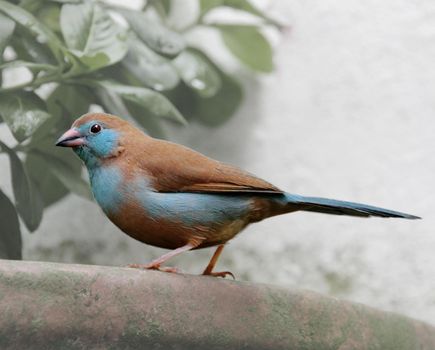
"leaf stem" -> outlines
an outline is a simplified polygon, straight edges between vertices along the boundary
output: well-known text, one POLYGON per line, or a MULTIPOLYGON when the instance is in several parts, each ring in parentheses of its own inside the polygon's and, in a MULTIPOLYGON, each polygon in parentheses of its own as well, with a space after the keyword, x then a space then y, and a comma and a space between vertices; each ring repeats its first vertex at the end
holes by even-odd
POLYGON ((61 75, 49 75, 41 77, 31 80, 31 81, 20 84, 10 87, 4 88, 0 88, 0 93, 5 93, 12 92, 23 89, 28 88, 35 89, 44 84, 54 82, 59 82, 64 77, 61 75))

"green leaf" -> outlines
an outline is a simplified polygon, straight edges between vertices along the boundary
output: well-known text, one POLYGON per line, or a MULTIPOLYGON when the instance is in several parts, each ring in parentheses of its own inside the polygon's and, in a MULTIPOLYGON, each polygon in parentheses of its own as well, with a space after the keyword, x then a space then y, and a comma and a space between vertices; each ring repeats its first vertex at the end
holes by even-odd
POLYGON ((20 7, 31 13, 36 13, 43 5, 43 1, 45 0, 17 0, 19 1, 14 1, 14 2, 19 4, 20 7))
POLYGON ((158 119, 149 117, 149 110, 141 105, 123 99, 115 93, 103 88, 98 88, 97 93, 100 99, 100 103, 107 112, 123 117, 128 120, 135 121, 145 129, 147 133, 155 137, 164 138, 164 133, 161 127, 158 119))
POLYGON ((149 108, 137 103, 132 102, 128 100, 123 100, 121 96, 114 92, 104 88, 100 88, 96 90, 101 102, 101 104, 107 112, 123 117, 128 120, 134 120, 146 130, 152 136, 160 138, 164 138, 164 133, 160 124, 160 120, 149 116, 149 108))
POLYGON ((0 0, 0 11, 5 14, 28 30, 33 36, 36 36, 38 42, 45 43, 49 47, 53 54, 56 58, 58 62, 64 62, 64 53, 63 55, 65 49, 62 43, 54 33, 39 21, 29 12, 20 7, 3 0, 0 0))
MULTIPOLYGON (((4 58, 3 59, 3 54, 5 49, 9 43, 15 28, 15 22, 8 17, 4 15, 0 12, 0 64, 3 62, 4 58)), ((2 85, 3 81, 2 71, 1 73, 0 71, 0 86, 2 85)), ((0 119, 0 124, 1 122, 1 117, 0 119)))
MULTIPOLYGON (((67 195, 69 191, 52 173, 50 164, 40 154, 33 152, 29 152, 26 157, 25 166, 29 175, 38 188, 42 198, 45 207, 47 207, 61 199, 67 195)), ((80 166, 79 171, 76 176, 80 176, 80 166)))
POLYGON ((167 16, 170 13, 172 4, 171 5, 172 0, 159 0, 157 1, 161 2, 167 16))
POLYGON ((99 81, 98 85, 105 89, 110 93, 112 93, 120 97, 125 100, 141 106, 147 111, 148 115, 143 117, 163 117, 183 124, 187 123, 180 113, 165 96, 160 93, 150 89, 141 87, 122 85, 115 82, 107 81, 99 81))
POLYGON ((23 67, 28 68, 33 71, 34 70, 40 71, 43 70, 47 72, 48 73, 53 73, 58 70, 58 67, 56 66, 44 63, 40 63, 30 62, 19 60, 12 60, 14 61, 9 61, 4 63, 0 65, 0 70, 8 68, 14 68, 23 67))
MULTIPOLYGON (((112 80, 125 85, 142 86, 141 80, 139 80, 137 76, 132 73, 120 62, 112 66, 106 67, 99 71, 100 74, 98 78, 100 80, 103 76, 107 80, 112 80)), ((124 59, 122 62, 126 61, 124 59)))
POLYGON ((206 99, 198 99, 195 114, 198 120, 209 126, 217 126, 224 123, 235 113, 241 102, 243 97, 242 89, 237 81, 231 77, 222 73, 221 77, 222 83, 222 87, 217 94, 210 98, 206 99))
POLYGON ((0 258, 5 259, 13 259, 18 260, 22 259, 22 244, 21 235, 18 216, 14 206, 8 197, 0 190, 0 258))
POLYGON ((209 63, 209 59, 201 52, 197 50, 186 50, 174 60, 174 64, 185 83, 202 97, 211 97, 215 95, 221 87, 221 80, 218 72, 213 65, 209 63))
POLYGON ((130 117, 130 114, 121 96, 120 96, 112 90, 101 87, 96 89, 96 93, 100 100, 100 103, 104 108, 107 113, 113 114, 127 118, 130 117))
POLYGON ((60 5, 52 2, 49 2, 37 11, 37 16, 41 21, 41 22, 53 31, 57 33, 61 33, 60 22, 60 5))
POLYGON ((243 63, 251 69, 262 72, 270 72, 273 70, 272 49, 269 43, 259 31, 256 27, 250 26, 224 25, 220 25, 219 28, 224 42, 229 50, 243 63))
POLYGON ((43 123, 33 134, 30 142, 26 148, 33 148, 47 145, 48 149, 53 149, 53 140, 56 140, 65 130, 69 128, 75 119, 89 111, 90 104, 94 102, 95 98, 94 93, 84 86, 62 84, 54 89, 47 99, 47 109, 52 117, 43 123))
MULTIPOLYGON (((61 115, 55 115, 48 119, 33 133, 30 141, 24 147, 27 149, 38 147, 42 144, 50 143, 51 148, 53 145, 53 140, 56 140, 60 134, 60 132, 56 131, 57 127, 60 123, 61 119, 61 115)), ((66 130, 65 126, 62 130, 66 130)))
POLYGON ((152 6, 153 6, 156 11, 159 15, 159 16, 163 18, 167 17, 170 13, 172 5, 172 1, 170 0, 150 0, 146 3, 152 6))
MULTIPOLYGON (((11 41, 11 44, 14 50, 17 54, 17 58, 20 60, 31 61, 42 64, 46 64, 53 65, 57 64, 56 58, 54 56, 51 50, 47 46, 36 41, 34 37, 28 31, 23 29, 24 28, 17 27, 11 41)), ((58 67, 60 71, 63 67, 63 63, 60 63, 58 67)))
POLYGON ((224 0, 201 0, 199 1, 200 9, 200 15, 201 17, 205 15, 206 13, 215 8, 221 6, 223 6, 224 2, 224 0))
POLYGON ((179 82, 179 76, 176 70, 169 60, 157 54, 149 48, 134 35, 130 35, 128 40, 129 50, 125 58, 121 63, 122 67, 123 67, 138 79, 140 83, 159 91, 173 89, 179 82))
POLYGON ((266 14, 261 11, 253 5, 251 3, 249 0, 200 0, 200 16, 202 17, 211 10, 217 7, 223 6, 228 7, 246 12, 263 19, 267 23, 281 28, 283 26, 279 22, 271 18, 266 14))
MULTIPOLYGON (((110 90, 103 88, 98 88, 96 92, 100 100, 100 103, 107 112, 123 117, 128 120, 134 120, 140 125, 152 136, 160 138, 165 138, 164 132, 161 126, 160 120, 157 118, 153 118, 149 116, 149 108, 137 103, 132 102, 128 100, 123 100, 121 96, 110 90)), ((116 69, 117 73, 121 69, 116 69)))
POLYGON ((91 200, 92 196, 90 192, 89 185, 80 175, 78 176, 71 171, 71 167, 67 164, 55 158, 51 158, 49 165, 52 167, 51 170, 52 172, 57 178, 67 189, 76 194, 82 197, 91 200))
POLYGON ((50 118, 50 114, 46 110, 45 102, 34 93, 25 91, 19 91, 12 93, 2 93, 0 96, 0 114, 5 122, 6 122, 17 141, 22 142, 33 134, 46 120, 50 118))
POLYGON ((147 46, 154 51, 166 57, 173 58, 185 49, 185 42, 183 37, 179 34, 169 29, 162 24, 149 18, 144 12, 118 8, 117 10, 122 14, 127 21, 130 27, 147 46))
POLYGON ((66 43, 71 52, 85 67, 76 65, 73 69, 72 73, 81 72, 85 70, 95 70, 115 63, 121 60, 127 52, 126 38, 125 31, 111 19, 107 11, 95 3, 88 2, 81 4, 64 4, 61 9, 60 22, 63 36, 66 43))
MULTIPOLYGON (((88 199, 92 198, 89 187, 89 185, 81 176, 81 164, 77 157, 70 151, 68 156, 65 154, 65 150, 56 150, 52 144, 50 149, 48 146, 37 149, 33 149, 30 153, 32 157, 36 157, 41 164, 68 190, 84 198, 88 199)), ((48 194, 52 196, 54 194, 48 194)))
MULTIPOLYGON (((84 2, 84 0, 51 0, 49 1, 60 3, 65 3, 76 4, 80 4, 84 2)), ((44 1, 46 0, 41 0, 44 1)))
POLYGON ((73 152, 65 152, 65 150, 54 146, 54 142, 65 130, 69 128, 73 120, 88 111, 90 101, 93 101, 94 95, 86 86, 66 85, 59 85, 47 99, 48 110, 55 116, 49 120, 33 134, 31 141, 26 147, 30 150, 26 159, 26 164, 32 171, 30 174, 32 178, 37 184, 42 194, 45 206, 48 206, 61 198, 71 191, 85 198, 90 198, 89 185, 82 179, 81 174, 82 164, 73 152), (45 176, 40 177, 39 174, 45 172, 45 176))
POLYGON ((35 185, 29 177, 21 161, 15 152, 0 141, 0 148, 7 153, 10 159, 10 163, 12 184, 17 210, 24 222, 28 230, 32 232, 37 229, 42 219, 43 208, 43 204, 41 196, 35 185))
POLYGON ((265 15, 248 1, 249 0, 223 0, 223 5, 229 7, 247 12, 259 17, 264 18, 265 18, 265 15))
POLYGON ((15 28, 15 22, 8 17, 0 13, 0 62, 2 61, 2 57, 4 49, 6 48, 13 33, 15 28))
POLYGON ((221 87, 216 94, 208 98, 204 98, 193 92, 190 88, 183 84, 167 94, 169 98, 180 110, 184 115, 193 118, 206 125, 211 126, 217 126, 226 122, 235 112, 241 103, 243 96, 241 87, 237 81, 223 72, 203 53, 198 50, 189 49, 201 56, 218 72, 221 82, 221 87))
POLYGON ((147 115, 147 110, 144 110, 143 106, 127 101, 125 101, 125 105, 131 117, 140 125, 144 128, 149 135, 162 139, 165 139, 165 133, 159 120, 155 118, 149 118, 147 115))
POLYGON ((56 111, 66 119, 67 126, 80 116, 89 112, 89 106, 96 101, 92 91, 87 86, 69 85, 64 84, 58 86, 50 95, 47 100, 47 104, 49 111, 56 111), (61 105, 64 109, 64 111, 61 110, 61 105), (62 113, 66 111, 66 115, 62 113))

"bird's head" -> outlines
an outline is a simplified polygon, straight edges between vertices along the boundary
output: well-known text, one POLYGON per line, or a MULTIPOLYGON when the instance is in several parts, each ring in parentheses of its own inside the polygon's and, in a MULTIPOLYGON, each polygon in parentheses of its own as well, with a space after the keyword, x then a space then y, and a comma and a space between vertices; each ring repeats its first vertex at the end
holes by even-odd
POLYGON ((135 129, 129 123, 122 119, 111 115, 100 113, 86 114, 76 120, 70 129, 63 134, 56 142, 56 146, 67 147, 71 147, 74 151, 85 163, 88 167, 99 164, 103 160, 109 158, 116 157, 122 153, 124 149, 122 140, 125 133, 131 132, 131 129, 135 129))

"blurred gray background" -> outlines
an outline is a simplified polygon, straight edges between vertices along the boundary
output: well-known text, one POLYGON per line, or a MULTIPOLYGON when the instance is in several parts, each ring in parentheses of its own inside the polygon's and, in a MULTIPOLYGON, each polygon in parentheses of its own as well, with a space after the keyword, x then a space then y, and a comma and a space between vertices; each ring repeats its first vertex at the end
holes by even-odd
MULTIPOLYGON (((339 1, 331 0, 318 1, 255 1, 284 20, 291 26, 276 42, 276 70, 272 74, 255 78, 245 72, 237 72, 247 89, 245 102, 236 115, 223 127, 212 129, 193 124, 183 129, 166 127, 170 138, 215 158, 241 167, 290 192, 363 202, 422 216, 424 220, 412 221, 393 219, 360 219, 305 213, 276 217, 250 227, 228 244, 218 264, 218 269, 231 270, 239 279, 275 284, 292 288, 309 289, 401 313, 435 323, 435 215, 434 177, 435 171, 435 2, 430 0, 339 1)), ((24 233, 24 259, 113 265, 144 263, 162 254, 164 250, 147 246, 128 237, 111 224, 96 204, 72 195, 47 211, 39 230, 33 234, 24 233)), ((213 252, 210 248, 185 254, 171 262, 189 273, 200 273, 213 252)), ((219 61, 230 71, 234 69, 233 58, 223 50, 219 61)), ((9 182, 5 156, 1 161, 0 180, 9 182)), ((220 47, 205 47, 218 52, 220 47)))

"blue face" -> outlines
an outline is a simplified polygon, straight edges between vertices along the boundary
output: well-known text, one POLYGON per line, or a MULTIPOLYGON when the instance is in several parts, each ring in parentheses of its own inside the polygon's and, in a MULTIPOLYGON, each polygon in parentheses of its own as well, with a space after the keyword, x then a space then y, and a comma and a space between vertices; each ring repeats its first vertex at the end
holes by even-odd
POLYGON ((104 123, 94 120, 75 128, 76 130, 80 132, 81 136, 84 140, 84 144, 78 147, 74 147, 75 152, 85 163, 89 167, 96 166, 100 161, 100 160, 111 156, 118 146, 119 134, 118 132, 107 127, 104 123))

